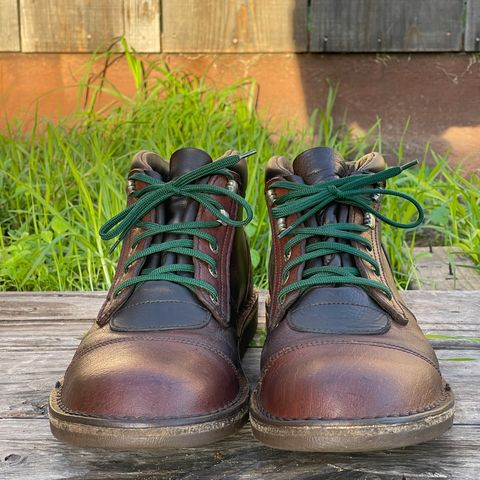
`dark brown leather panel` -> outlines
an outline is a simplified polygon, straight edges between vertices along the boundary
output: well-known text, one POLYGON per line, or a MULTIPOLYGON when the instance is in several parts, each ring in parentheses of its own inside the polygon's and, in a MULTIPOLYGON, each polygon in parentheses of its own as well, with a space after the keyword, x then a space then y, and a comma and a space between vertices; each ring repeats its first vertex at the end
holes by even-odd
POLYGON ((233 247, 231 256, 230 271, 231 286, 230 291, 230 301, 232 309, 231 315, 232 319, 237 318, 243 306, 253 294, 252 270, 252 265, 250 260, 245 261, 245 259, 250 259, 250 252, 247 237, 244 231, 237 229, 234 233, 233 247))
MULTIPOLYGON (((304 253, 305 245, 304 241, 299 243, 292 248, 290 257, 285 257, 285 245, 289 239, 285 237, 279 238, 280 230, 278 221, 271 214, 271 209, 273 205, 267 193, 266 198, 268 208, 272 234, 272 248, 269 269, 269 287, 271 303, 269 305, 269 314, 267 318, 267 329, 272 329, 282 320, 288 308, 296 301, 300 294, 297 289, 290 293, 281 302, 278 297, 280 290, 284 287, 300 279, 304 269, 304 264, 299 264, 291 269, 287 278, 283 280, 282 273, 285 265, 290 258, 294 258, 304 253)), ((266 192, 271 191, 276 197, 281 196, 288 192, 284 189, 278 188, 272 189, 271 184, 283 179, 276 177, 268 181, 266 185, 266 192)), ((285 219, 285 224, 288 228, 298 217, 298 215, 291 215, 285 219)))
MULTIPOLYGON (((217 271, 215 277, 206 264, 198 259, 193 260, 195 267, 195 278, 204 280, 214 286, 219 296, 217 303, 211 298, 209 293, 202 289, 196 289, 196 294, 200 302, 210 311, 217 321, 224 325, 228 325, 231 321, 230 316, 230 292, 231 288, 230 265, 233 248, 233 244, 235 228, 227 225, 219 225, 215 230, 211 229, 208 233, 213 234, 217 240, 218 244, 218 252, 212 252, 209 243, 202 239, 194 238, 194 248, 211 256, 217 261, 217 271)), ((216 195, 211 196, 219 202, 231 218, 238 218, 239 214, 238 204, 228 197, 216 195)), ((214 216, 204 207, 200 206, 197 217, 197 221, 210 221, 215 220, 214 216)), ((228 181, 225 177, 218 175, 210 177, 209 184, 215 186, 226 187, 228 181)))
POLYGON ((286 320, 292 329, 307 332, 329 334, 376 335, 384 333, 390 328, 391 318, 369 298, 361 288, 352 286, 344 287, 330 288, 326 287, 309 289, 302 297, 298 305, 293 305, 289 310, 286 316, 286 320))
POLYGON ((198 303, 191 291, 177 284, 164 281, 145 282, 141 287, 136 289, 129 299, 110 319, 110 325, 113 330, 120 331, 149 331, 191 328, 200 328, 206 325, 212 317, 209 311, 198 303))

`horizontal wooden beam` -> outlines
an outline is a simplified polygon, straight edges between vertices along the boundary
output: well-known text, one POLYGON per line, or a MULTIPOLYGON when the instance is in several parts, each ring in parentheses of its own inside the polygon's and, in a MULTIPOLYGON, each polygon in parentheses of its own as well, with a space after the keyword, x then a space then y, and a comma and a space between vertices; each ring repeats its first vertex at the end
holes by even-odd
POLYGON ((315 52, 403 52, 460 51, 462 48, 464 16, 464 0, 311 0, 311 32, 310 51, 315 52))
POLYGON ((163 48, 166 52, 307 52, 307 0, 228 0, 162 0, 163 28, 163 48))
MULTIPOLYGON (((310 0, 210 0, 68 0, 0 0, 0 51, 47 52, 57 53, 102 51, 114 44, 117 38, 124 36, 133 48, 140 52, 161 52, 163 35, 165 52, 259 52, 389 52, 480 51, 480 0, 310 0), (163 22, 163 34, 160 27, 163 22)), ((116 44, 112 49, 121 50, 116 44)))
POLYGON ((0 52, 16 52, 20 50, 20 38, 18 16, 18 4, 17 0, 0 0, 0 52))
MULTIPOLYGON (((160 52, 160 5, 159 0, 89 0, 85 1, 79 0, 20 0, 20 8, 22 51, 27 52, 84 52, 101 51, 111 47, 121 37, 125 37, 130 46, 140 52, 160 52)), ((117 45, 112 48, 119 51, 121 46, 117 45)))

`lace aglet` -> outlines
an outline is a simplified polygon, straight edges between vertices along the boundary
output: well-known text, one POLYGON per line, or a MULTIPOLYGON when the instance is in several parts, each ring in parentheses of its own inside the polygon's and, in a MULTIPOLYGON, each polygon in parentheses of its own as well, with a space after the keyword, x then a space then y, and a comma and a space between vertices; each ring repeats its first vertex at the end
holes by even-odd
POLYGON ((246 158, 257 153, 257 151, 258 150, 254 149, 252 150, 251 150, 239 155, 240 160, 241 159, 246 158))
POLYGON ((119 244, 121 240, 119 239, 117 239, 114 244, 113 244, 109 250, 109 254, 112 254, 113 252, 119 244))
POLYGON ((403 171, 412 167, 418 165, 419 161, 415 159, 415 160, 409 162, 405 164, 400 166, 400 170, 403 171))

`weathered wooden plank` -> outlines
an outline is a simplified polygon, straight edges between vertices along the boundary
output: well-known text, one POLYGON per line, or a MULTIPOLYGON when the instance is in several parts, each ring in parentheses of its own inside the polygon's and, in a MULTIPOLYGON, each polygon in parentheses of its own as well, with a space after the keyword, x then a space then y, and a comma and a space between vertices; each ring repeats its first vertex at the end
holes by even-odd
POLYGON ((125 36, 133 48, 141 52, 154 52, 160 50, 160 11, 159 0, 118 0, 114 2, 107 0, 71 0, 67 2, 60 0, 20 0, 22 50, 26 52, 88 52, 105 49, 121 36, 125 36))
POLYGON ((427 247, 415 247, 413 253, 417 275, 414 288, 424 290, 480 290, 480 274, 476 268, 471 258, 466 255, 460 254, 451 247, 437 247, 435 246, 431 248, 427 247))
POLYGON ((480 0, 466 0, 466 15, 465 38, 465 51, 480 51, 480 0))
POLYGON ((139 52, 161 52, 161 34, 160 27, 161 23, 160 0, 124 0, 124 20, 125 30, 124 34, 128 43, 139 52))
POLYGON ((301 52, 307 50, 307 0, 233 0, 226 2, 222 0, 162 0, 163 38, 162 42, 164 51, 169 52, 288 52, 292 51, 301 52))
MULTIPOLYGON (((472 345, 478 346, 480 316, 477 315, 480 308, 480 291, 427 291, 413 290, 402 292, 409 306, 416 316, 419 324, 426 334, 456 337, 468 337, 474 339, 472 345)), ((453 337, 451 345, 459 346, 464 344, 460 338, 457 343, 453 337)), ((435 346, 440 346, 443 342, 437 343, 441 339, 431 339, 435 346)), ((449 346, 448 339, 442 339, 447 342, 449 346)))
POLYGON ((59 0, 21 0, 20 4, 21 14, 22 51, 27 52, 89 52, 99 49, 105 49, 111 44, 114 38, 120 37, 124 34, 123 21, 123 2, 110 2, 106 0, 93 1, 89 0, 83 2, 76 0, 66 2, 59 0))
MULTIPOLYGON (((73 355, 80 338, 76 337, 74 342, 60 339, 56 347, 48 343, 42 344, 41 331, 37 336, 30 339, 32 346, 28 349, 2 348, 0 359, 3 374, 0 378, 0 418, 40 418, 46 416, 48 395, 55 382, 61 378, 73 355)), ((476 350, 438 350, 437 354, 439 358, 443 374, 452 387, 457 399, 457 406, 455 420, 456 424, 473 425, 480 425, 480 407, 477 399, 480 386, 480 352, 476 350)), ((253 386, 258 381, 261 348, 253 348, 248 350, 243 362, 247 376, 253 386)))
POLYGON ((314 52, 396 52, 433 51, 460 51, 462 46, 464 0, 311 0, 311 33, 310 50, 314 52))
MULTIPOLYGON (((253 440, 247 426, 237 435, 217 444, 192 451, 179 450, 150 453, 145 452, 135 453, 75 449, 56 442, 50 434, 46 417, 48 392, 55 382, 63 373, 78 343, 95 315, 105 292, 54 294, 37 293, 24 294, 6 293, 0 295, 0 364, 2 368, 0 379, 0 477, 5 479, 96 478, 243 478, 286 479, 295 478, 370 479, 443 478, 477 480, 480 467, 480 409, 477 399, 480 382, 480 360, 454 361, 459 358, 480 358, 480 350, 438 349, 442 371, 454 390, 457 400, 457 411, 453 429, 436 441, 410 448, 372 454, 328 455, 305 454, 272 450, 253 440), (24 320, 15 320, 15 309, 23 306, 18 315, 24 320)), ((431 292, 413 291, 405 293, 414 310, 428 317, 432 311, 441 328, 452 328, 457 317, 463 327, 477 332, 480 319, 476 313, 480 304, 480 292, 431 292)), ((252 385, 258 380, 260 348, 248 350, 243 362, 252 385)))
POLYGON ((2 292, 0 295, 0 322, 5 321, 20 321, 24 320, 37 321, 54 320, 63 321, 71 319, 74 320, 80 320, 85 319, 92 320, 96 317, 100 307, 104 300, 107 292, 2 292))
POLYGON ((202 478, 215 480, 226 479, 240 479, 289 480, 293 479, 366 480, 445 479, 477 480, 480 467, 480 428, 470 426, 455 426, 441 438, 431 442, 407 448, 367 454, 337 455, 278 451, 264 446, 253 439, 248 424, 237 434, 221 442, 196 450, 168 450, 160 452, 108 452, 100 449, 94 450, 77 449, 59 443, 52 438, 45 419, 30 420, 0 420, 0 475, 4 480, 21 479, 39 479, 43 480, 64 478, 91 479, 183 479, 194 480, 202 478))
POLYGON ((17 0, 0 0, 0 51, 8 51, 12 52, 20 50, 19 21, 18 20, 18 5, 17 0))
MULTIPOLYGON (((2 292, 0 296, 0 332, 22 338, 37 330, 40 322, 43 335, 53 341, 60 336, 69 336, 71 332, 79 335, 86 331, 96 316, 105 296, 105 292, 2 292), (57 328, 57 322, 68 323, 68 327, 57 328)), ((424 332, 438 337, 431 340, 435 347, 450 348, 480 348, 478 339, 480 329, 478 311, 480 307, 480 291, 465 292, 461 291, 404 291, 403 294, 407 302, 415 313, 424 332), (439 337, 454 337, 456 338, 438 338, 439 337)), ((265 329, 265 291, 261 291, 259 306, 259 329, 265 329)), ((4 345, 4 335, 0 335, 0 347, 4 345)))

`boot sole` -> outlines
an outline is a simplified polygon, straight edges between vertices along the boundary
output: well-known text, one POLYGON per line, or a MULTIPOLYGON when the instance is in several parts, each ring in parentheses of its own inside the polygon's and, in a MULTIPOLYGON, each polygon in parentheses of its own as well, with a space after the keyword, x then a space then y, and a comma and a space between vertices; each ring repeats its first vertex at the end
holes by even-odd
MULTIPOLYGON (((244 376, 244 384, 239 387, 246 392, 239 401, 224 410, 211 415, 164 419, 127 419, 89 416, 67 412, 60 403, 62 385, 60 381, 51 392, 49 400, 49 417, 51 433, 59 440, 75 446, 86 448, 103 448, 117 450, 180 448, 198 447, 218 441, 238 431, 248 420, 249 389, 247 380, 244 376)), ((239 348, 240 355, 242 356, 256 332, 258 309, 258 299, 255 295, 246 307, 240 320, 245 328, 239 348)))
POLYGON ((188 448, 200 446, 215 442, 238 431, 246 422, 248 418, 248 396, 237 408, 220 418, 210 420, 197 418, 177 419, 178 425, 155 425, 151 422, 138 423, 119 420, 115 421, 111 419, 87 417, 69 414, 61 410, 58 404, 58 393, 55 389, 50 395, 49 410, 50 427, 54 436, 59 440, 78 447, 87 448, 104 448, 118 450, 152 449, 173 448, 188 448), (179 424, 190 421, 195 423, 179 424))
POLYGON ((286 421, 269 419, 259 413, 252 402, 250 414, 250 419, 253 435, 262 443, 273 448, 285 450, 296 451, 342 453, 376 451, 404 447, 433 440, 443 434, 452 426, 454 413, 454 398, 452 393, 448 390, 445 402, 431 410, 417 414, 400 417, 387 417, 371 419, 331 420, 286 421))

